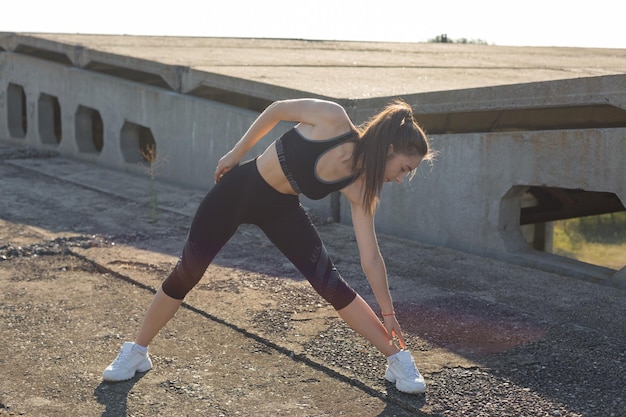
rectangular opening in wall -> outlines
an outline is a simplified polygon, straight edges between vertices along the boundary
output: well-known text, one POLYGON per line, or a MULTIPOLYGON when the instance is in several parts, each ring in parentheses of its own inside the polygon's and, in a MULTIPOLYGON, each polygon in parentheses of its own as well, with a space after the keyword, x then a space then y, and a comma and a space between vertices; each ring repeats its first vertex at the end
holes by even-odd
POLYGON ((28 126, 27 107, 27 100, 25 92, 21 85, 11 83, 8 85, 7 92, 7 113, 9 133, 14 138, 25 138, 28 126))
POLYGON ((61 110, 58 98, 54 96, 42 93, 39 98, 38 103, 39 131, 40 140, 43 144, 54 145, 58 145, 62 139, 61 110))
POLYGON ((123 126, 120 132, 120 142, 122 154, 125 162, 134 164, 141 163, 150 166, 157 162, 157 148, 155 139, 150 128, 134 123, 126 121, 123 126))
POLYGON ((104 144, 104 127, 102 118, 99 111, 95 109, 80 105, 79 105, 75 114, 75 129, 76 143, 80 152, 83 153, 99 153, 102 151, 104 144))
POLYGON ((618 270, 626 265, 626 208, 616 194, 607 192, 597 192, 578 189, 567 189, 555 187, 538 187, 532 186, 521 199, 520 228, 529 245, 534 249, 573 259, 595 265, 618 270))

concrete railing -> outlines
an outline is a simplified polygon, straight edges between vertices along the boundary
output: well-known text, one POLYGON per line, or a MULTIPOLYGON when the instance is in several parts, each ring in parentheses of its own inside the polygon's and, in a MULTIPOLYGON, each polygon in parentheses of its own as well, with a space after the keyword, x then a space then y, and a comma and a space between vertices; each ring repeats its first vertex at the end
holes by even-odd
MULTIPOLYGON (((626 273, 591 266, 547 254, 536 247, 549 245, 549 238, 536 245, 528 244, 528 235, 542 235, 549 220, 622 210, 626 197, 626 75, 609 76, 417 94, 402 96, 414 106, 416 117, 424 125, 441 155, 432 167, 423 163, 412 182, 385 187, 376 219, 378 231, 431 244, 545 268, 568 268, 573 274, 607 280, 623 278, 626 273)), ((0 35, 0 136, 7 143, 54 150, 65 156, 132 173, 145 174, 149 159, 156 158, 160 180, 208 189, 217 160, 238 140, 263 106, 273 100, 299 96, 304 92, 219 76, 212 76, 188 69, 141 61, 37 39, 31 44, 0 35), (230 100, 208 99, 189 94, 205 87, 215 89, 219 82, 222 94, 232 93, 230 100)), ((349 206, 335 195, 318 202, 302 200, 322 217, 332 216, 349 223, 349 206)), ((337 100, 346 106, 352 118, 359 123, 387 102, 389 97, 358 100, 337 100)), ((281 124, 249 154, 257 154, 287 126, 281 124)))

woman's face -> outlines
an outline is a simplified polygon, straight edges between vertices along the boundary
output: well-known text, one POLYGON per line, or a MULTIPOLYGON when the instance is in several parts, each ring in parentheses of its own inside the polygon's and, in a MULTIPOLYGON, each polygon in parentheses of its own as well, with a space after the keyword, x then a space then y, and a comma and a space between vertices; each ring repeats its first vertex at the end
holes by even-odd
POLYGON ((424 157, 417 155, 408 155, 394 152, 392 147, 388 154, 385 169, 384 182, 393 182, 402 183, 406 176, 418 167, 424 157))

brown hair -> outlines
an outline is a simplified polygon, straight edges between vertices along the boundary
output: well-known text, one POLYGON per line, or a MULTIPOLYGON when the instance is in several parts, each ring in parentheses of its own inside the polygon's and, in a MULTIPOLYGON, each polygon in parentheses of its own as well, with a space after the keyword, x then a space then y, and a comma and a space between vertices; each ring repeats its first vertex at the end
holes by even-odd
POLYGON ((391 102, 381 111, 363 124, 357 127, 360 139, 356 143, 353 153, 353 170, 358 175, 363 175, 364 179, 363 207, 373 213, 375 210, 384 180, 384 173, 390 146, 392 145, 395 152, 411 156, 418 155, 425 160, 432 160, 433 154, 429 147, 429 142, 427 136, 414 119, 412 107, 400 98, 391 102))

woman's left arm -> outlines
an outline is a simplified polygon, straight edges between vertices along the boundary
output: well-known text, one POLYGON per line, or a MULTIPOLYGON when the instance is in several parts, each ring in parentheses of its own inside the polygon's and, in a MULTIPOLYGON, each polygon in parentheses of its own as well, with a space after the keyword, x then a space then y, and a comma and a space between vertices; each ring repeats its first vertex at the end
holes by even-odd
POLYGON ((389 290, 385 264, 382 256, 380 252, 374 228, 374 223, 373 216, 368 213, 364 212, 360 206, 353 203, 351 207, 353 225, 360 255, 361 265, 383 314, 389 314, 393 312, 393 306, 391 296, 389 290))
POLYGON ((360 256, 361 261, 361 265, 379 305, 383 316, 385 326, 388 332, 391 341, 394 335, 398 337, 398 340, 402 349, 406 347, 403 335, 400 326, 397 321, 389 288, 385 263, 379 248, 375 231, 374 220, 374 215, 363 209, 358 201, 351 200, 351 208, 352 220, 360 256))

